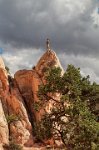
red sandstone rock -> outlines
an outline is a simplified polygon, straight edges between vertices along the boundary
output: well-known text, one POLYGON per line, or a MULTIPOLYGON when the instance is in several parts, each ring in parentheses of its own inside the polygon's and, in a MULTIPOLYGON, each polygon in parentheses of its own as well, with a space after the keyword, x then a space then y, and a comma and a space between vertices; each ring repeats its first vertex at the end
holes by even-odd
POLYGON ((15 81, 16 80, 9 81, 13 83, 9 84, 8 82, 8 78, 7 73, 5 69, 4 65, 0 64, 0 66, 3 66, 0 69, 0 99, 1 97, 0 104, 0 120, 2 124, 1 123, 0 130, 0 143, 2 144, 7 143, 9 137, 10 137, 17 143, 22 144, 26 146, 32 146, 33 144, 32 127, 30 122, 29 119, 25 105, 19 90, 15 81), (14 121, 8 125, 6 120, 5 116, 12 116, 10 115, 20 116, 20 119, 14 121), (8 129, 9 126, 9 131, 8 129), (9 134, 10 132, 10 136, 9 134))
MULTIPOLYGON (((37 64, 33 69, 34 70, 21 70, 16 72, 14 76, 14 78, 8 77, 7 71, 6 70, 2 59, 0 57, 0 99, 1 97, 0 106, 0 113, 1 121, 4 127, 3 131, 3 127, 0 126, 0 136, 0 142, 1 144, 10 142, 8 140, 8 139, 11 135, 11 137, 16 143, 21 144, 30 148, 33 144, 34 139, 33 138, 32 129, 33 121, 37 121, 36 122, 40 121, 44 113, 47 112, 49 113, 51 108, 53 107, 53 103, 51 100, 46 103, 45 102, 43 106, 39 111, 35 111, 34 104, 39 101, 37 94, 39 86, 43 82, 45 83, 44 77, 44 73, 47 67, 48 68, 49 68, 53 66, 59 67, 63 70, 60 64, 59 60, 54 52, 50 50, 49 50, 45 52, 45 53, 41 58, 37 64), (11 116, 9 115, 14 115, 20 118, 18 119, 17 119, 8 124, 7 125, 6 116, 11 116)), ((55 97, 60 98, 59 94, 56 94, 55 97)), ((53 140, 49 140, 52 142, 53 144, 53 140)), ((48 142, 50 141, 45 141, 48 142)))

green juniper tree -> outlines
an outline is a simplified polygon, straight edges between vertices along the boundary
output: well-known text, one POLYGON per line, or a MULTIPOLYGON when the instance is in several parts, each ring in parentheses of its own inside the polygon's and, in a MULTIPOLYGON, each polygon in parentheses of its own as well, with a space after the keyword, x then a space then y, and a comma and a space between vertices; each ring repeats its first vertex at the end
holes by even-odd
POLYGON ((53 68, 47 71, 45 76, 46 84, 42 84, 39 88, 39 92, 38 93, 39 97, 42 102, 43 105, 45 99, 45 101, 47 101, 51 99, 55 102, 55 105, 52 110, 50 114, 45 114, 41 122, 43 130, 44 135, 43 137, 47 137, 48 136, 44 130, 47 131, 47 128, 49 132, 49 126, 50 128, 50 137, 53 136, 60 136, 62 141, 67 149, 70 150, 98 150, 99 148, 99 144, 98 146, 99 140, 99 124, 97 121, 97 113, 95 116, 95 108, 99 98, 99 86, 95 83, 91 83, 89 80, 89 76, 85 77, 82 77, 80 73, 80 69, 76 68, 72 65, 68 65, 68 67, 66 71, 62 77, 61 73, 61 69, 59 68, 53 68), (60 101, 48 95, 53 95, 56 93, 60 93, 60 101))

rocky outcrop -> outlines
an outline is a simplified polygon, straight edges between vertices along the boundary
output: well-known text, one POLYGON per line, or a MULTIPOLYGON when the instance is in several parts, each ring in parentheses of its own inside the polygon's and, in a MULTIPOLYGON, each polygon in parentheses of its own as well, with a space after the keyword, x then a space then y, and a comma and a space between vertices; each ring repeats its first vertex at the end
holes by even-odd
POLYGON ((39 75, 39 76, 43 77, 44 76, 44 72, 45 72, 47 68, 50 68, 54 66, 56 67, 60 67, 62 71, 63 74, 64 71, 57 56, 56 57, 56 53, 55 52, 51 50, 47 50, 44 54, 40 59, 37 64, 35 68, 36 68, 36 70, 39 75))
POLYGON ((2 104, 1 99, 0 100, 0 144, 2 148, 2 145, 10 143, 9 142, 9 133, 7 121, 5 116, 2 104))
MULTIPOLYGON (((16 144, 21 144, 26 147, 30 147, 33 145, 34 139, 33 135, 34 133, 33 129, 34 127, 34 122, 38 122, 41 120, 42 116, 45 112, 49 112, 53 104, 51 100, 47 103, 44 104, 42 108, 40 108, 37 112, 35 109, 35 103, 39 101, 37 94, 40 83, 41 84, 46 81, 44 79, 46 69, 51 67, 54 66, 62 68, 62 72, 63 74, 63 70, 59 61, 59 60, 56 55, 52 50, 47 50, 45 53, 38 62, 37 65, 30 70, 20 70, 15 73, 14 78, 7 74, 3 60, 0 57, 0 119, 1 117, 0 122, 1 122, 0 127, 0 141, 1 145, 4 144, 8 144, 9 140, 13 140, 16 144)), ((59 98, 59 94, 55 95, 59 98)))
POLYGON ((8 89, 8 84, 9 86, 8 81, 7 71, 6 71, 4 63, 2 58, 0 56, 0 93, 2 91, 6 91, 7 93, 8 89))
POLYGON ((5 71, 5 65, 3 60, 1 56, 0 57, 0 68, 4 69, 5 71))
POLYGON ((1 82, 0 91, 0 99, 1 97, 0 103, 0 115, 1 119, 0 120, 2 123, 0 127, 0 131, 2 130, 2 132, 0 132, 2 135, 0 135, 0 141, 3 145, 5 143, 7 144, 8 139, 13 140, 14 140, 15 143, 20 144, 27 146, 32 146, 33 143, 32 128, 27 111, 25 107, 25 104, 23 99, 17 86, 16 81, 9 76, 7 76, 7 73, 5 69, 5 66, 1 64, 2 68, 0 68, 0 84, 1 82), (3 130, 4 127, 4 132, 3 130), (8 120, 8 124, 7 122, 8 120), (8 129, 9 127, 9 131, 8 129))
MULTIPOLYGON (((34 73, 33 84, 34 98, 35 102, 39 101, 37 95, 37 93, 39 86, 43 81, 43 83, 47 82, 45 80, 45 73, 48 68, 56 67, 60 67, 62 71, 62 75, 64 71, 59 61, 58 57, 57 57, 55 52, 49 49, 48 49, 40 59, 35 67, 36 68, 33 68, 34 73)), ((47 101, 49 102, 44 103, 42 108, 39 110, 40 111, 36 113, 36 118, 39 120, 37 121, 41 120, 43 114, 47 112, 48 114, 52 108, 54 104, 52 100, 47 101)), ((57 94, 55 95, 56 99, 59 99, 60 95, 59 97, 59 94, 57 94)))
POLYGON ((63 74, 63 69, 54 51, 50 50, 47 50, 38 62, 36 66, 32 69, 34 70, 21 70, 17 72, 16 73, 14 77, 17 83, 23 98, 24 98, 25 103, 27 107, 27 111, 28 109, 31 115, 30 118, 32 119, 30 120, 40 121, 42 116, 43 115, 45 111, 49 111, 52 106, 52 102, 50 101, 43 106, 44 107, 39 110, 40 111, 35 111, 33 105, 36 104, 34 103, 39 101, 39 99, 37 95, 39 85, 43 83, 41 82, 45 82, 44 79, 44 74, 47 68, 50 68, 54 66, 62 68, 61 69, 63 74))
POLYGON ((4 149, 2 147, 3 144, 8 144, 9 142, 9 133, 8 126, 4 111, 3 104, 2 105, 3 101, 3 98, 4 92, 8 91, 8 86, 7 73, 5 69, 4 63, 2 58, 0 56, 0 149, 4 149))
POLYGON ((17 83, 14 83, 14 87, 11 88, 11 94, 9 100, 8 98, 9 108, 10 111, 9 114, 10 115, 14 114, 16 118, 15 121, 11 122, 10 127, 10 133, 11 137, 15 140, 13 141, 16 141, 16 143, 25 145, 27 146, 31 146, 33 144, 32 129, 31 122, 30 124, 29 117, 27 111, 25 107, 24 100, 23 100, 21 95, 16 84, 17 83))

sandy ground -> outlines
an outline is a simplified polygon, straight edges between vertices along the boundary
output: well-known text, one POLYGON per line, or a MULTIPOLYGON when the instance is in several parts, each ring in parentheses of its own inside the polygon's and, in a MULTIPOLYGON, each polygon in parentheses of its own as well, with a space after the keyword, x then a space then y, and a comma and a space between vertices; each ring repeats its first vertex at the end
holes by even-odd
POLYGON ((52 148, 42 147, 33 147, 29 148, 25 148, 22 150, 67 150, 63 148, 62 149, 60 148, 54 148, 56 149, 52 148))
POLYGON ((33 147, 29 148, 23 148, 23 150, 48 150, 46 148, 42 147, 33 147))

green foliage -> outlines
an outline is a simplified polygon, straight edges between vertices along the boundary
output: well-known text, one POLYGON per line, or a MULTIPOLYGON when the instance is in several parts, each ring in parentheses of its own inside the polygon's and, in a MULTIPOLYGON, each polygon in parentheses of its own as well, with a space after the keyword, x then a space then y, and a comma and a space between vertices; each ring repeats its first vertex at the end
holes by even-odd
MULTIPOLYGON (((44 84, 40 86, 38 94, 40 98, 42 101, 47 100, 47 101, 51 99, 50 95, 49 97, 50 92, 51 94, 55 94, 56 92, 60 93, 61 97, 60 98, 60 102, 57 100, 52 99, 56 102, 56 104, 51 113, 45 116, 45 120, 49 119, 50 121, 49 123, 51 134, 53 130, 53 136, 60 135, 63 143, 70 150, 93 150, 93 149, 97 150, 99 141, 99 123, 97 123, 97 119, 98 115, 95 116, 95 108, 99 98, 99 86, 95 83, 91 83, 89 79, 89 76, 85 77, 82 77, 80 73, 80 69, 76 68, 72 65, 68 65, 68 67, 66 71, 62 77, 60 68, 53 68, 48 71, 45 78, 46 80, 46 85, 44 84)), ((45 125, 44 128, 48 128, 45 125)))
POLYGON ((48 139, 52 137, 52 133, 51 129, 52 129, 51 119, 47 117, 46 118, 46 114, 43 119, 42 117, 42 120, 40 122, 36 123, 35 124, 34 130, 36 139, 39 141, 43 141, 44 139, 48 139))
POLYGON ((9 70, 8 66, 5 66, 5 68, 8 74, 10 72, 10 68, 9 70))
POLYGON ((22 146, 18 144, 13 143, 15 142, 10 142, 9 145, 6 144, 3 146, 5 150, 23 150, 22 146))
MULTIPOLYGON (((39 88, 38 95, 40 99, 40 100, 44 100, 48 99, 48 97, 46 99, 46 93, 54 93, 59 91, 59 87, 61 91, 62 83, 60 82, 61 76, 60 78, 61 74, 61 70, 62 69, 53 67, 52 69, 48 69, 46 73, 45 78, 47 81, 46 86, 44 85, 40 85, 39 88)), ((50 96, 49 98, 50 99, 50 96)))
POLYGON ((9 125, 11 123, 17 121, 21 119, 20 116, 17 116, 13 114, 9 115, 6 116, 6 118, 9 125))
POLYGON ((39 111, 42 106, 42 102, 41 101, 37 101, 39 102, 35 102, 33 105, 33 109, 36 111, 39 111))

